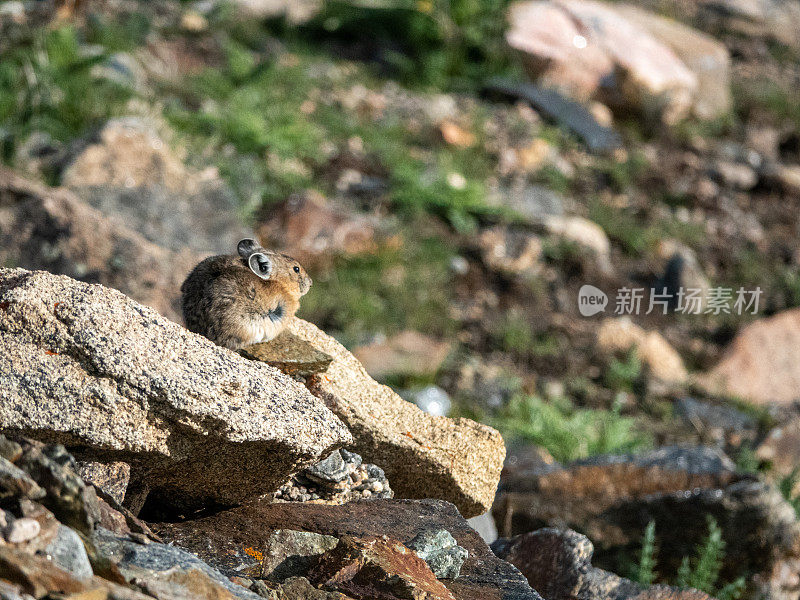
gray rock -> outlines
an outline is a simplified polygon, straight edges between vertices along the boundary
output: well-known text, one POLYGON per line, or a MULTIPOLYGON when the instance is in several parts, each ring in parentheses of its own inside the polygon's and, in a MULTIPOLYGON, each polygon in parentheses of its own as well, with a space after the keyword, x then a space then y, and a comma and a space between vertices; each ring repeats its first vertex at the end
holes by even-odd
POLYGON ((303 474, 313 481, 323 483, 338 483, 344 481, 361 463, 361 457, 353 453, 347 453, 352 461, 345 460, 345 458, 338 449, 321 461, 304 470, 303 474))
POLYGON ((728 473, 736 473, 736 465, 732 460, 718 449, 703 446, 692 447, 667 446, 639 455, 602 455, 576 461, 572 465, 579 466, 600 466, 620 464, 630 464, 643 468, 659 468, 665 471, 672 471, 683 472, 693 475, 728 473))
POLYGON ((557 193, 544 186, 528 184, 519 191, 511 191, 505 203, 527 221, 535 223, 540 222, 545 216, 560 216, 564 214, 564 199, 557 193))
POLYGON ((276 530, 270 534, 264 550, 263 577, 277 582, 281 582, 291 577, 306 575, 315 564, 320 556, 337 545, 339 540, 335 537, 311 532, 288 530, 276 530))
POLYGON ((63 525, 59 525, 56 537, 45 549, 46 553, 51 556, 55 564, 79 579, 89 578, 93 576, 93 571, 84 545, 78 534, 70 528, 63 525))
POLYGON ((683 420, 696 425, 701 424, 705 429, 718 428, 726 432, 749 433, 754 436, 758 427, 758 420, 753 416, 743 412, 728 404, 719 404, 701 401, 690 397, 684 397, 677 400, 674 405, 675 414, 683 420))
MULTIPOLYGON (((100 508, 94 488, 85 484, 75 472, 75 461, 62 445, 56 444, 46 446, 40 443, 26 440, 23 444, 23 452, 17 463, 47 494, 38 501, 51 511, 60 522, 88 535, 100 520, 100 508)), ((0 380, 3 380, 3 370, 0 366, 0 380)), ((0 411, 0 420, 2 420, 2 411, 0 411)))
POLYGON ((491 513, 487 513, 474 517, 467 520, 468 524, 476 531, 487 544, 491 544, 498 539, 498 532, 491 513))
POLYGON ((97 135, 70 160, 62 175, 62 184, 75 191, 90 204, 106 215, 122 219, 128 227, 137 231, 150 241, 175 251, 186 247, 201 253, 225 253, 239 239, 252 235, 239 219, 237 202, 231 191, 214 171, 191 172, 158 134, 156 125, 140 118, 128 117, 109 121, 97 135))
POLYGON ((126 578, 147 577, 159 572, 197 570, 241 600, 260 600, 260 596, 232 582, 218 571, 195 556, 177 547, 153 542, 143 545, 99 527, 92 540, 100 553, 119 565, 120 570, 126 578))
POLYGON ((412 402, 425 412, 437 416, 446 416, 450 410, 451 406, 451 401, 449 395, 441 387, 434 385, 430 385, 420 389, 398 391, 398 393, 405 399, 412 402))
POLYGON ((271 367, 248 360, 182 328, 114 290, 47 273, 0 269, 0 338, 0 426, 31 436, 69 444, 81 460, 123 460, 131 465, 133 479, 148 481, 156 502, 175 507, 197 506, 210 502, 232 503, 277 489, 294 472, 330 453, 333 448, 352 441, 344 425, 300 384, 271 367))
POLYGON ((413 550, 427 563, 437 578, 446 579, 454 579, 459 576, 461 567, 468 556, 468 550, 458 545, 453 536, 445 529, 429 529, 421 532, 405 545, 413 550))

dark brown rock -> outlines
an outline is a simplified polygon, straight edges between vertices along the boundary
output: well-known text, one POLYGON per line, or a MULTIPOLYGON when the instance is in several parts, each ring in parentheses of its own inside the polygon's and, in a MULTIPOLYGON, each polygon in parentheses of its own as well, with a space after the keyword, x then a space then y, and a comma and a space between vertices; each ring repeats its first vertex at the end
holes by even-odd
POLYGON ((660 585, 644 588, 633 582, 601 569, 592 567, 591 562, 594 549, 588 538, 573 531, 545 528, 509 539, 502 539, 492 544, 493 551, 500 557, 516 566, 526 577, 531 585, 549 600, 709 600, 709 596, 696 590, 682 590, 660 585))
POLYGON ((254 569, 259 567, 272 532, 278 529, 290 529, 315 532, 340 538, 345 535, 364 538, 388 535, 405 544, 422 532, 433 528, 446 529, 468 553, 457 580, 442 581, 457 600, 540 600, 540 596, 528 585, 524 578, 515 568, 494 556, 480 537, 460 515, 454 506, 446 502, 429 500, 377 500, 357 502, 336 506, 312 504, 273 504, 263 501, 252 502, 241 507, 189 522, 154 525, 156 531, 166 539, 191 551, 229 575, 237 573, 237 567, 243 563, 254 569))
POLYGON ((501 536, 508 537, 546 527, 569 527, 586 533, 597 548, 597 562, 602 566, 611 564, 637 550, 642 533, 651 520, 655 521, 659 545, 657 560, 662 575, 675 574, 682 556, 691 555, 707 534, 707 515, 715 517, 727 546, 721 577, 732 580, 743 572, 760 573, 765 580, 781 565, 791 565, 800 551, 800 529, 794 511, 777 490, 749 475, 739 474, 729 459, 710 449, 665 448, 639 456, 605 456, 578 462, 562 467, 547 466, 514 471, 502 480, 493 511, 501 536))
POLYGON ((309 574, 309 581, 332 591, 340 591, 358 600, 454 600, 453 596, 442 583, 438 581, 426 563, 411 550, 398 541, 385 537, 358 538, 345 535, 335 548, 325 553, 309 574))

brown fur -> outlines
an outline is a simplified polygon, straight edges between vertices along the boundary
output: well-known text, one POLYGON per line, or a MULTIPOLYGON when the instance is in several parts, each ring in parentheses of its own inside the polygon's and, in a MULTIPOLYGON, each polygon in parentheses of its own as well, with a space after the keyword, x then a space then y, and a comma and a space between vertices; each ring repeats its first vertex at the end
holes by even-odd
POLYGON ((302 267, 292 258, 254 245, 253 252, 260 252, 267 256, 272 264, 272 272, 269 280, 264 280, 251 271, 245 257, 233 255, 220 255, 207 258, 198 264, 187 277, 181 287, 182 305, 186 327, 191 331, 205 336, 219 345, 235 350, 251 344, 267 341, 281 332, 298 309, 300 297, 307 292, 312 282, 302 267), (264 329, 265 335, 258 334, 260 329, 264 329))

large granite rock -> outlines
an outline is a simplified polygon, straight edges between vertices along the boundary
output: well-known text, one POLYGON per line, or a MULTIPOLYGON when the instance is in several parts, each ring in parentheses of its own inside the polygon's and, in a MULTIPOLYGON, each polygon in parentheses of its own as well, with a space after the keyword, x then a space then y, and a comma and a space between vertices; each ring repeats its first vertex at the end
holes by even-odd
POLYGON ((759 404, 773 402, 788 404, 800 398, 800 309, 791 309, 768 318, 761 319, 743 328, 729 345, 718 364, 700 379, 710 391, 740 398, 759 404))
POLYGON ((159 134, 155 124, 135 117, 110 120, 69 162, 62 174, 61 183, 107 216, 119 218, 150 241, 174 251, 188 248, 200 253, 227 253, 236 241, 251 234, 240 221, 238 204, 233 194, 214 169, 198 172, 190 171, 159 134))
POLYGON ((408 498, 435 498, 453 502, 465 517, 476 516, 485 512, 491 506, 505 455, 505 447, 501 436, 496 430, 464 418, 452 419, 426 414, 414 405, 404 400, 389 388, 374 381, 355 357, 334 339, 307 322, 296 318, 290 322, 289 331, 334 358, 325 374, 310 376, 307 384, 312 393, 320 398, 347 425, 354 438, 353 449, 366 460, 383 468, 397 496, 408 498))
POLYGON ((347 536, 367 538, 385 535, 407 545, 422 532, 438 529, 448 530, 459 546, 467 550, 467 556, 456 579, 442 581, 456 599, 541 600, 539 596, 514 567, 496 557, 451 503, 430 500, 382 500, 351 502, 343 505, 331 505, 270 503, 260 500, 212 516, 181 523, 162 523, 154 526, 159 534, 176 545, 195 553, 202 559, 228 575, 243 573, 254 578, 261 572, 267 550, 273 542, 273 531, 288 529, 313 532, 340 538, 347 536))
POLYGON ((327 456, 334 449, 352 438, 338 418, 300 384, 267 365, 249 361, 173 323, 114 290, 43 272, 8 269, 0 270, 0 343, 4 350, 0 358, 0 427, 46 441, 64 443, 82 460, 122 461, 131 465, 131 480, 149 488, 154 505, 191 506, 206 503, 232 503, 277 489, 293 473, 327 456))
POLYGON ((562 530, 551 528, 544 528, 509 539, 502 539, 492 544, 492 550, 500 557, 514 565, 525 575, 532 587, 538 590, 549 600, 711 600, 708 595, 693 589, 678 589, 660 585, 644 588, 631 581, 590 565, 594 550, 590 539, 572 530, 562 530))
POLYGON ((179 289, 182 281, 198 260, 197 255, 187 249, 171 252, 149 241, 119 220, 107 217, 79 200, 73 193, 61 188, 51 188, 25 179, 6 169, 0 168, 0 264, 31 269, 40 269, 115 288, 178 322, 182 321, 179 289))
POLYGON ((567 527, 584 532, 595 545, 600 566, 615 564, 621 557, 637 550, 642 533, 651 520, 655 521, 658 534, 658 565, 662 575, 675 574, 682 556, 691 555, 707 533, 706 517, 713 515, 721 529, 727 547, 721 575, 731 581, 744 572, 756 574, 760 586, 771 594, 787 592, 790 582, 780 578, 795 568, 800 552, 800 528, 794 510, 777 490, 749 475, 737 473, 732 461, 717 451, 704 448, 685 449, 668 447, 638 456, 603 456, 576 462, 566 466, 546 465, 515 469, 502 480, 493 511, 501 536, 508 537, 546 527, 567 527))

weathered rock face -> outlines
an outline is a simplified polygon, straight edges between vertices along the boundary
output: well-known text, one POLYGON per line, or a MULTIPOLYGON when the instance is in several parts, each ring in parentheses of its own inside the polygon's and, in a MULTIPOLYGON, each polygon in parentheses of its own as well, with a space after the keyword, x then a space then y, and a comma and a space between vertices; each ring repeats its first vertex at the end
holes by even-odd
POLYGON ((745 399, 758 404, 771 402, 789 403, 800 398, 800 371, 797 367, 800 360, 800 309, 793 309, 755 322, 743 328, 729 346, 719 363, 702 378, 702 382, 713 391, 745 399))
POLYGON ((397 497, 443 499, 454 503, 466 518, 484 513, 491 505, 505 454, 504 444, 499 432, 489 427, 464 418, 452 419, 428 415, 387 388, 372 380, 357 359, 335 340, 311 324, 296 318, 290 322, 289 331, 334 358, 325 374, 310 377, 307 384, 312 393, 324 400, 326 405, 347 425, 354 438, 353 449, 367 461, 383 467, 397 497))
POLYGON ((153 124, 133 117, 109 121, 96 136, 68 165, 62 175, 62 183, 104 214, 118 218, 150 241, 175 251, 187 248, 199 253, 228 253, 235 242, 250 234, 239 220, 237 205, 232 193, 213 170, 199 173, 191 173, 157 133, 153 124))
POLYGON ((197 256, 187 249, 173 252, 152 243, 120 221, 107 218, 100 212, 86 205, 71 193, 61 188, 50 188, 26 180, 0 167, 0 263, 32 269, 40 269, 115 288, 178 322, 182 321, 179 292, 180 284, 197 261, 197 256))
POLYGON ((413 600, 456 600, 442 583, 438 581, 425 562, 412 551, 398 541, 385 536, 362 538, 343 536, 336 547, 322 555, 318 563, 309 574, 309 580, 326 589, 342 592, 358 600, 372 600, 402 598, 413 600))
POLYGON ((784 565, 791 565, 800 551, 800 529, 793 510, 777 490, 747 475, 736 474, 734 466, 727 457, 709 449, 665 448, 638 456, 606 456, 577 462, 565 467, 551 465, 514 470, 502 481, 493 511, 501 537, 529 532, 542 527, 569 527, 585 532, 597 547, 600 563, 635 549, 647 524, 654 519, 659 542, 658 563, 662 573, 675 573, 681 556, 689 555, 707 533, 707 515, 714 516, 721 528, 727 545, 722 574, 732 579, 744 572, 759 573, 768 588, 782 585, 769 579, 784 565))
POLYGON ((0 357, 0 427, 46 441, 65 443, 83 460, 123 461, 131 465, 131 479, 151 487, 153 500, 168 505, 192 505, 204 502, 231 503, 277 489, 292 473, 319 460, 351 438, 344 425, 300 384, 271 367, 247 360, 190 332, 113 290, 42 272, 7 269, 0 271, 0 342, 5 350, 0 357))
POLYGON ((195 553, 202 559, 229 575, 245 572, 246 576, 258 577, 274 530, 287 529, 313 532, 340 538, 347 535, 359 538, 377 537, 386 535, 404 544, 410 543, 420 533, 434 529, 446 529, 468 554, 456 579, 442 581, 456 599, 540 600, 540 596, 529 586, 522 575, 512 566, 496 557, 477 534, 458 513, 454 506, 442 501, 383 500, 354 502, 337 506, 310 504, 271 504, 260 500, 211 516, 182 523, 163 523, 155 526, 160 535, 179 546, 195 553))
POLYGON ((502 539, 492 544, 492 549, 499 557, 509 561, 525 575, 532 587, 538 590, 549 600, 593 600, 601 598, 613 600, 709 600, 709 596, 696 590, 681 590, 659 585, 644 589, 635 583, 609 572, 591 566, 591 561, 594 549, 588 538, 571 530, 545 528, 508 539, 502 539))

